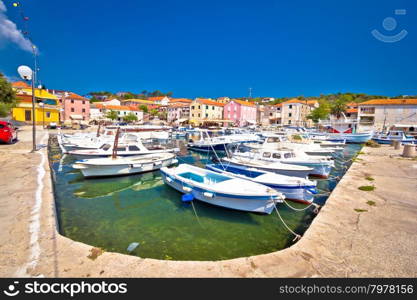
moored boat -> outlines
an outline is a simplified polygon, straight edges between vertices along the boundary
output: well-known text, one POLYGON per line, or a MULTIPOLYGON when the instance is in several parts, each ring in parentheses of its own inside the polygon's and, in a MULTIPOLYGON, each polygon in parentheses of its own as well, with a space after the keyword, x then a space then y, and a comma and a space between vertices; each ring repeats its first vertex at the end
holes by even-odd
POLYGON ((314 196, 317 192, 316 187, 317 183, 308 179, 277 174, 272 172, 264 171, 254 168, 247 168, 240 166, 225 164, 209 164, 205 167, 210 170, 231 176, 252 181, 258 183, 268 186, 284 194, 286 200, 290 200, 302 203, 309 204, 313 202, 314 196))
POLYGON ((128 175, 148 172, 160 169, 160 168, 172 165, 178 162, 173 153, 160 153, 158 154, 150 154, 138 156, 124 157, 116 157, 98 158, 81 160, 74 163, 72 167, 81 171, 84 177, 102 177, 115 176, 128 175))
POLYGON ((284 197, 282 194, 264 185, 226 175, 221 174, 208 170, 186 164, 182 164, 177 167, 169 168, 161 168, 161 172, 164 182, 168 185, 182 193, 188 194, 198 200, 214 205, 237 210, 260 213, 270 214, 274 208, 275 204, 281 202, 284 197))

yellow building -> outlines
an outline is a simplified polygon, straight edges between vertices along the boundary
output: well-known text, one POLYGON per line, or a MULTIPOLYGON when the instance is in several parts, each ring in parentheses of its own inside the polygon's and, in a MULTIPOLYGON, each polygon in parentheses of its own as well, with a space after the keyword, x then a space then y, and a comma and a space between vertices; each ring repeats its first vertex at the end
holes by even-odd
MULTIPOLYGON (((54 95, 43 89, 35 89, 35 120, 36 124, 43 124, 47 125, 53 122, 58 124, 60 120, 60 108, 58 105, 58 98, 54 95)), ((12 84, 13 88, 16 92, 17 106, 12 109, 12 115, 14 120, 24 122, 32 122, 33 115, 32 108, 32 90, 29 85, 23 82, 17 82, 12 84)))
POLYGON ((193 101, 190 105, 190 122, 196 125, 200 125, 206 123, 222 123, 223 115, 223 108, 225 104, 210 100, 206 99, 197 98, 197 99, 193 101))

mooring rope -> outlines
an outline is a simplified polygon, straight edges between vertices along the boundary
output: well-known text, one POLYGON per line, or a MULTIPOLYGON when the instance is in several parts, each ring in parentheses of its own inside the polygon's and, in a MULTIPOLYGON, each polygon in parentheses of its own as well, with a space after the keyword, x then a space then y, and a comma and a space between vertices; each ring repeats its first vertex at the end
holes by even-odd
POLYGON ((296 233, 288 227, 286 223, 284 221, 279 213, 279 212, 276 206, 275 201, 273 201, 275 210, 279 218, 284 225, 287 229, 287 230, 291 232, 295 237, 293 240, 293 242, 297 241, 297 240, 301 239, 301 235, 300 235, 296 233))
POLYGON ((287 206, 295 211, 304 211, 311 207, 311 206, 315 206, 315 210, 314 211, 318 210, 316 211, 318 212, 319 207, 321 206, 313 202, 311 203, 307 206, 303 208, 296 208, 290 205, 289 204, 285 199, 283 201, 287 206))

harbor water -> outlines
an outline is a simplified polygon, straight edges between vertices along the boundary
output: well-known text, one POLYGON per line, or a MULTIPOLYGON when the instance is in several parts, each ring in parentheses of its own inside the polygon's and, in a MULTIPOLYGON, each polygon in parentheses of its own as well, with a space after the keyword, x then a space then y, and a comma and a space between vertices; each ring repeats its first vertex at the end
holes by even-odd
MULTIPOLYGON (((230 210, 195 201, 190 204, 181 202, 181 193, 164 184, 159 171, 132 176, 96 179, 84 179, 81 173, 71 167, 75 160, 71 156, 63 155, 52 137, 49 143, 49 157, 51 166, 59 228, 61 234, 71 239, 101 248, 106 251, 135 255, 140 257, 170 260, 221 260, 268 253, 282 249, 292 245, 294 237, 285 227, 274 212, 270 215, 266 215, 230 210), (139 243, 133 251, 127 250, 132 243, 139 243)), ((335 187, 340 177, 345 173, 351 162, 351 158, 360 150, 361 145, 347 145, 341 157, 336 159, 336 165, 328 180, 319 180, 318 186, 320 193, 314 201, 319 204, 324 204, 329 194, 335 187)), ((299 234, 303 234, 316 215, 313 206, 304 211, 296 211, 282 203, 277 206, 283 219, 292 230, 299 234)), ((180 163, 187 163, 202 167, 216 157, 212 154, 187 151, 185 138, 170 141, 181 149, 178 159, 180 163)), ((306 205, 289 202, 291 206, 300 209, 306 205)))

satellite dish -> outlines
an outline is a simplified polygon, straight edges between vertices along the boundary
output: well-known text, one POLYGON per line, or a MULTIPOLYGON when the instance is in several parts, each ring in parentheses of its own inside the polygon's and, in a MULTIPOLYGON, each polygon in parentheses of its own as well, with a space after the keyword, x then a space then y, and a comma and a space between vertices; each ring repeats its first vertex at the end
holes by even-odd
POLYGON ((28 81, 28 80, 32 80, 33 72, 31 68, 23 65, 24 66, 19 66, 17 70, 21 78, 28 81))

